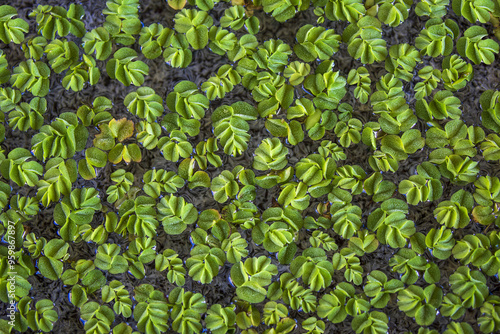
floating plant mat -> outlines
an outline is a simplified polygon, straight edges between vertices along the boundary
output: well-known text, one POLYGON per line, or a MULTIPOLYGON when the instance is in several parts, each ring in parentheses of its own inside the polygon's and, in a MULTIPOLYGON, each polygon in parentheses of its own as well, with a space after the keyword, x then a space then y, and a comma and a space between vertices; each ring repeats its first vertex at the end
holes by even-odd
POLYGON ((16 1, 0 6, 0 107, 1 113, 0 196, 0 256, 0 333, 18 332, 85 333, 381 333, 495 333, 500 331, 500 303, 498 274, 500 267, 500 182, 498 175, 500 118, 498 52, 500 5, 494 0, 402 1, 321 0, 312 2, 275 0, 220 2, 196 0, 182 1, 16 1))

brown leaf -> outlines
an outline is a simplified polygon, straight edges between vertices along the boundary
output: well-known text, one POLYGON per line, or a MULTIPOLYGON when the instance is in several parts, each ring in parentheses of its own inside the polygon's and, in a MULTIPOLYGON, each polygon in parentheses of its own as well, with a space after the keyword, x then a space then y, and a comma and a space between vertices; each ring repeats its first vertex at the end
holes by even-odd
POLYGON ((109 127, 113 135, 119 142, 123 142, 125 139, 129 138, 133 135, 134 129, 134 125, 133 121, 123 118, 119 120, 113 119, 109 122, 109 127))

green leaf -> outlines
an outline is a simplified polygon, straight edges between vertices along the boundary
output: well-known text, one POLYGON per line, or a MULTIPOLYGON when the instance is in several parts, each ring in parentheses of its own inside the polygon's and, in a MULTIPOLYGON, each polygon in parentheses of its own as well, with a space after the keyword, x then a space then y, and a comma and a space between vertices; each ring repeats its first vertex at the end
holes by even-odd
POLYGON ((416 152, 418 150, 424 147, 425 141, 421 136, 421 134, 419 130, 415 129, 411 129, 407 131, 402 135, 401 140, 403 144, 405 153, 412 154, 416 152))
POLYGON ((166 233, 172 235, 181 234, 187 227, 187 225, 192 224, 198 219, 198 213, 195 207, 190 203, 186 203, 182 197, 171 196, 163 197, 158 207, 159 217, 161 220, 166 233))
POLYGON ((61 277, 63 270, 63 263, 58 260, 43 256, 39 258, 38 263, 38 267, 40 271, 40 272, 43 276, 52 280, 56 280, 61 277))
POLYGON ((395 159, 399 161, 407 159, 408 155, 405 151, 405 146, 401 138, 395 135, 388 135, 383 138, 381 142, 382 146, 381 148, 382 152, 386 153, 390 155, 395 159))
POLYGON ((424 273, 424 278, 426 282, 430 284, 437 283, 439 282, 441 278, 441 274, 439 269, 437 265, 434 263, 429 263, 424 273))
POLYGON ((92 147, 86 150, 86 161, 90 164, 88 165, 96 167, 100 168, 104 167, 106 165, 107 157, 106 153, 94 147, 92 147))
POLYGON ((88 299, 85 291, 81 286, 77 284, 78 285, 74 285, 72 289, 71 288, 70 300, 73 305, 80 308, 81 307, 86 303, 88 299))
POLYGON ((245 301, 252 303, 258 303, 263 302, 267 294, 266 290, 259 285, 255 282, 251 281, 246 281, 241 286, 236 289, 236 293, 239 298, 245 301))
POLYGON ((290 264, 292 261, 297 251, 297 245, 293 242, 288 245, 280 250, 278 254, 278 259, 281 264, 290 264))
POLYGON ((44 247, 44 253, 47 257, 55 259, 60 259, 64 257, 67 253, 69 246, 64 240, 58 239, 51 239, 44 247))
POLYGON ((202 49, 207 45, 209 40, 208 35, 208 28, 203 25, 198 27, 194 27, 190 29, 186 32, 186 36, 188 41, 193 48, 193 49, 198 50, 202 49))
POLYGON ((427 326, 431 325, 434 321, 436 317, 436 310, 433 306, 426 304, 425 304, 419 308, 418 309, 415 314, 415 319, 418 324, 423 326, 427 326))
POLYGON ((491 64, 494 60, 496 55, 499 51, 499 44, 491 39, 487 39, 483 40, 483 37, 487 36, 488 32, 485 28, 478 26, 472 26, 465 31, 463 36, 457 42, 457 50, 461 56, 468 58, 477 65, 483 62, 486 64, 491 64))
POLYGON ((179 10, 183 9, 187 1, 188 0, 168 0, 168 3, 170 7, 174 9, 179 10))

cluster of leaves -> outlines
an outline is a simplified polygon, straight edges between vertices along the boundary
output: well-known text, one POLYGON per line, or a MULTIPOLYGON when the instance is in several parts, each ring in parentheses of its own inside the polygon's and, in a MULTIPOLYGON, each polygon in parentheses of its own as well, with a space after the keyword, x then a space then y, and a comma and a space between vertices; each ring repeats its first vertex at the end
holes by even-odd
POLYGON ((107 0, 102 26, 87 29, 83 5, 58 6, 38 5, 21 18, 14 6, 0 5, 0 141, 21 131, 32 137, 28 147, 0 149, 0 301, 16 305, 14 321, 0 318, 0 333, 55 330, 60 314, 50 299, 31 299, 32 277, 60 282, 70 291, 69 300, 78 311, 86 333, 210 333, 283 334, 298 330, 313 334, 328 333, 327 324, 348 321, 354 333, 380 334, 389 332, 389 309, 415 320, 419 334, 436 333, 438 315, 450 319, 444 333, 500 332, 500 299, 489 283, 500 275, 500 178, 482 172, 500 161, 500 90, 485 90, 480 97, 481 123, 470 124, 458 95, 474 78, 474 68, 493 64, 500 48, 492 33, 500 36, 500 8, 491 0, 453 0, 448 11, 449 1, 421 0, 413 11, 426 23, 413 42, 396 44, 384 38, 390 29, 397 29, 412 13, 412 1, 312 0, 234 0, 228 5, 215 0, 170 0, 166 3, 175 11, 171 27, 155 23, 145 27, 139 17, 140 0, 107 0), (152 61, 160 56, 168 67, 187 68, 203 48, 228 60, 200 84, 183 79, 163 96, 145 85, 152 61), (99 96, 70 111, 52 114, 53 82, 74 93, 104 83, 104 78, 132 87, 122 102, 129 116, 118 118, 111 97, 99 96), (263 40, 256 11, 262 11, 281 23, 312 7, 318 21, 297 26, 291 46, 280 39, 263 40), (230 305, 208 304, 202 293, 186 290, 187 283, 213 284, 226 278, 235 289, 230 305), (153 272, 164 273, 173 290, 142 283, 131 290, 114 276, 125 275, 144 281, 153 272), (178 252, 157 241, 161 234, 191 241, 189 256, 178 252), (343 46, 357 65, 345 73, 335 67, 334 59, 343 46), (387 268, 374 269, 366 263, 379 248, 390 252, 387 268), (82 243, 95 248, 95 257, 76 259, 71 251, 82 243), (169 162, 167 167, 144 169, 140 162, 154 155, 169 162), (7 53, 12 44, 21 45, 25 59, 12 65, 7 53), (227 104, 225 98, 243 87, 252 99, 227 104), (48 212, 52 212, 49 225, 30 232, 30 226, 48 212), (194 207, 190 190, 206 197, 209 207, 194 207), (414 221, 414 206, 431 206, 426 217, 414 221), (420 158, 402 178, 393 177, 415 157, 420 158), (348 21, 342 31, 333 31, 327 21, 348 21), (445 280, 440 268, 454 260, 456 265, 445 280), (375 76, 369 64, 384 62, 385 68, 375 76), (477 324, 469 325, 466 314, 477 314, 477 324), (226 9, 220 18, 210 11, 216 6, 226 9), (47 240, 44 233, 55 228, 58 236, 47 240), (305 319, 299 323, 291 317, 292 311, 305 319), (364 200, 373 204, 373 209, 365 213, 364 200), (352 154, 366 153, 353 164, 352 154), (251 140, 261 129, 265 138, 251 140), (296 156, 307 145, 307 154, 296 156), (30 36, 30 23, 37 28, 30 36))

